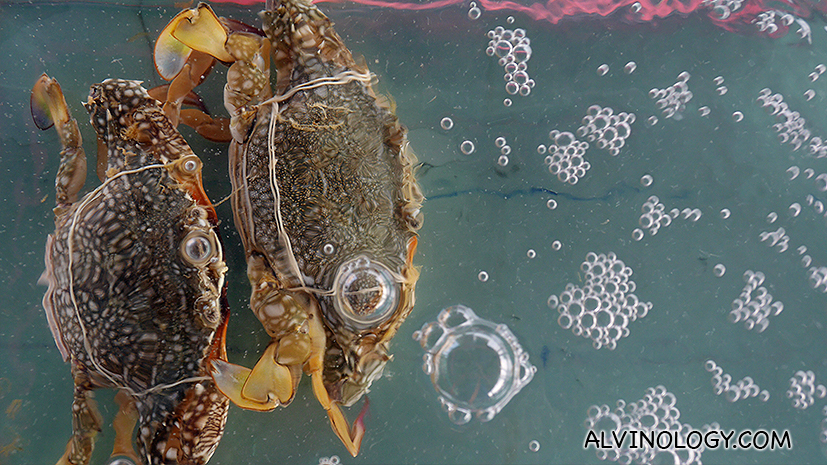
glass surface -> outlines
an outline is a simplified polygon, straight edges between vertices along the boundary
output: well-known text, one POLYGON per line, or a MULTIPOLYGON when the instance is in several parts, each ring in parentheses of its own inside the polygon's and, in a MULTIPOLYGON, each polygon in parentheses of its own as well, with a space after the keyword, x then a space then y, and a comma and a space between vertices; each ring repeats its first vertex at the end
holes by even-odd
MULTIPOLYGON (((751 2, 589 2, 554 4, 443 1, 432 3, 321 3, 350 50, 363 57, 380 80, 376 91, 391 95, 421 165, 417 176, 427 199, 415 263, 422 267, 414 309, 391 344, 392 360, 372 387, 362 452, 352 459, 335 436, 306 376, 292 405, 266 414, 231 408, 224 438, 211 464, 318 463, 335 455, 344 463, 599 463, 624 454, 584 447, 590 418, 599 432, 636 417, 642 429, 679 424, 728 430, 788 430, 794 446, 789 450, 706 449, 697 454, 652 453, 653 462, 700 457, 703 463, 825 463, 827 268, 825 204, 827 200, 827 75, 827 30, 816 4, 786 4, 793 17, 751 2), (454 425, 443 411, 430 377, 422 371, 422 347, 410 336, 445 308, 459 303, 473 309, 480 318, 507 325, 538 370, 531 381, 491 421, 454 425), (615 349, 560 325, 559 297, 567 290, 595 285, 580 266, 590 255, 613 254, 630 270, 635 304, 647 306, 610 335, 615 349), (672 9, 693 13, 652 19, 672 9), (498 64, 510 46, 514 61, 498 64)), ((46 288, 38 286, 46 237, 54 229, 52 209, 59 148, 55 131, 37 131, 29 113, 29 90, 43 71, 59 80, 92 156, 95 139, 82 107, 90 85, 111 77, 142 79, 146 88, 162 84, 150 58, 155 35, 181 9, 171 1, 0 2, 0 356, 0 464, 52 464, 59 458, 71 433, 72 379, 53 341, 40 302, 46 288)), ((232 314, 228 337, 229 360, 251 367, 270 340, 247 307, 249 289, 240 241, 233 227, 229 201, 218 206, 228 265, 232 314)), ((216 203, 230 194, 225 145, 206 142, 187 127, 181 130, 203 161, 205 190, 216 203)), ((104 463, 112 446, 113 391, 96 392, 105 421, 92 463, 104 463)), ((221 92, 226 71, 219 65, 198 91, 214 114, 224 115, 221 92)), ((622 316, 583 295, 583 308, 596 312, 582 326, 621 325, 622 316)), ((214 4, 218 14, 253 23, 260 5, 214 4)), ((605 294, 617 293, 620 279, 601 282, 605 294)), ((90 172, 86 190, 99 184, 90 172)), ((361 404, 347 410, 352 421, 361 404)))

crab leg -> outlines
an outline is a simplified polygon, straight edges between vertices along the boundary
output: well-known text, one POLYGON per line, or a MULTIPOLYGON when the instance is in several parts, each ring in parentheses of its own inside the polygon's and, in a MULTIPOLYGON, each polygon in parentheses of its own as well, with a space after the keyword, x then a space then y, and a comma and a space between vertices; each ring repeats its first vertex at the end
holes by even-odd
POLYGON ((138 414, 136 409, 135 402, 125 390, 119 390, 114 399, 120 408, 113 421, 113 427, 116 432, 112 455, 109 458, 122 457, 126 457, 132 460, 136 464, 140 464, 141 462, 134 450, 132 442, 133 431, 138 419, 138 414))
POLYGON ((41 129, 45 130, 54 125, 62 146, 60 166, 56 178, 56 212, 65 208, 77 201, 78 195, 86 180, 87 163, 77 122, 70 114, 60 86, 57 81, 43 73, 34 86, 31 95, 31 110, 35 124, 41 129))
POLYGON ((88 464, 94 447, 94 441, 101 428, 103 422, 92 393, 93 386, 87 375, 74 368, 74 398, 72 407, 73 417, 73 436, 68 442, 64 454, 56 465, 65 465, 88 464))

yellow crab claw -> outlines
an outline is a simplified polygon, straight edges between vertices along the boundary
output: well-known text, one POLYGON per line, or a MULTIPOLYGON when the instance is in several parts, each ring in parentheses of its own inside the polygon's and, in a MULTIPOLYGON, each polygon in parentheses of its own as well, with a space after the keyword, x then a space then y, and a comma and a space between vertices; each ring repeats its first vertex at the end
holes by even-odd
POLYGON ((154 60, 157 72, 166 80, 172 80, 179 74, 190 57, 193 49, 206 53, 224 62, 231 62, 235 59, 226 51, 225 46, 228 35, 227 31, 213 11, 208 5, 202 3, 196 8, 184 10, 174 17, 160 33, 154 49, 154 60))
POLYGON ((275 362, 276 343, 271 343, 262 355, 253 370, 220 360, 212 360, 212 376, 219 390, 238 406, 245 409, 259 411, 269 411, 289 401, 293 395, 293 382, 289 369, 275 362))
POLYGON ((43 73, 33 87, 30 101, 32 117, 37 127, 43 130, 50 129, 56 122, 60 126, 71 119, 71 117, 68 112, 62 90, 57 81, 43 73))

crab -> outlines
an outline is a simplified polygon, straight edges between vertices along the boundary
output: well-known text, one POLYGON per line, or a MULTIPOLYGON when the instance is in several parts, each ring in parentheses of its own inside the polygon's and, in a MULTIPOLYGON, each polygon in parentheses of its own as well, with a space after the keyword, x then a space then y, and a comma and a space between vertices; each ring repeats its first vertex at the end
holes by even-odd
MULTIPOLYGON (((238 22, 218 18, 206 3, 178 14, 161 33, 155 47, 156 68, 163 77, 171 79, 166 108, 177 120, 181 102, 203 78, 205 54, 230 64, 223 99, 230 116, 229 129, 232 138, 229 155, 234 220, 245 250, 248 277, 252 287, 250 306, 272 340, 252 369, 213 359, 212 373, 217 385, 235 404, 246 409, 265 411, 291 403, 303 373, 310 375, 313 393, 328 414, 332 428, 352 455, 357 456, 365 433, 364 418, 367 401, 351 427, 341 407, 354 405, 369 389, 391 358, 387 347, 414 305, 414 289, 420 272, 413 264, 424 197, 413 175, 416 159, 387 98, 377 96, 372 89, 373 79, 366 66, 356 61, 333 28, 333 23, 308 0, 287 0, 268 3, 260 15, 263 31, 240 27, 238 22)), ((204 115, 189 119, 181 113, 181 120, 198 128, 217 127, 215 120, 204 115)))
POLYGON ((60 164, 56 179, 55 232, 47 238, 43 284, 49 285, 42 302, 54 340, 64 360, 70 363, 74 382, 73 433, 58 464, 88 464, 102 420, 91 391, 97 388, 116 388, 119 407, 114 423, 116 436, 113 454, 143 464, 207 464, 222 435, 230 402, 218 389, 209 374, 209 360, 226 360, 225 335, 229 313, 224 280, 226 270, 221 243, 216 232, 217 216, 201 185, 201 162, 165 116, 159 102, 149 96, 137 81, 110 79, 92 86, 86 105, 99 142, 98 169, 102 184, 82 197, 78 197, 86 177, 87 165, 78 124, 71 116, 58 82, 44 74, 32 89, 32 112, 36 125, 43 130, 55 125, 62 147, 60 164), (132 443, 135 423, 139 424, 136 453, 132 443))

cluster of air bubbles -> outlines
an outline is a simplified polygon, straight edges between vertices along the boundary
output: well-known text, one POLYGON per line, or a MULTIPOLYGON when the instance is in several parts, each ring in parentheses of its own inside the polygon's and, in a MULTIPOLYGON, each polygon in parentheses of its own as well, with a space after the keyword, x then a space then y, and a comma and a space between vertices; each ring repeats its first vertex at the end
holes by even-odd
POLYGON ((811 28, 805 20, 787 12, 776 10, 769 10, 761 13, 753 20, 759 31, 771 36, 779 37, 785 35, 793 23, 797 23, 798 28, 795 32, 801 40, 806 39, 808 43, 812 43, 812 33, 811 28))
POLYGON ((546 154, 544 162, 550 172, 558 177, 561 182, 575 184, 584 176, 591 166, 589 162, 584 159, 585 150, 589 147, 589 143, 584 141, 578 141, 571 132, 561 132, 557 130, 552 130, 549 134, 552 143, 547 146, 543 145, 538 146, 537 153, 546 154))
POLYGON ((598 148, 607 149, 612 156, 618 156, 621 147, 625 146, 625 140, 631 135, 631 125, 635 120, 635 114, 622 112, 614 114, 612 109, 608 107, 603 108, 597 105, 592 105, 587 110, 587 115, 583 118, 581 126, 577 129, 576 133, 578 137, 584 137, 595 144, 598 148))
POLYGON ((511 152, 511 148, 504 137, 500 136, 495 139, 495 145, 500 151, 500 155, 498 156, 497 163, 499 166, 503 167, 507 166, 509 162, 509 158, 508 156, 511 152))
POLYGON ((423 358, 423 371, 430 376, 442 406, 448 413, 449 419, 456 424, 466 424, 474 417, 483 422, 492 420, 520 390, 530 382, 537 370, 529 361, 529 355, 523 350, 516 337, 505 324, 492 322, 479 317, 469 308, 462 305, 455 305, 442 310, 435 321, 425 323, 420 330, 413 332, 413 338, 419 342, 425 351, 423 358))
POLYGON ((586 282, 582 288, 570 282, 559 296, 551 295, 548 300, 549 308, 559 311, 558 324, 565 329, 571 329, 575 335, 591 339, 596 350, 604 347, 614 351, 619 339, 629 335, 628 324, 645 316, 653 306, 650 302, 641 302, 634 293, 637 284, 631 280, 632 270, 616 257, 615 253, 599 254, 589 252, 580 267, 585 276, 586 282))
MULTIPOLYGON (((670 118, 681 119, 687 103, 692 99, 693 94, 689 89, 688 82, 690 75, 688 72, 684 71, 679 74, 675 83, 664 89, 653 88, 649 92, 649 96, 656 101, 657 106, 662 112, 665 118, 670 118)), ((656 117, 652 125, 657 122, 656 117)))
POLYGON ((776 231, 765 231, 760 233, 759 236, 761 242, 767 242, 769 247, 777 247, 779 253, 785 252, 789 247, 789 242, 790 238, 783 227, 779 227, 776 231))
POLYGON ((822 158, 827 157, 827 141, 826 141, 819 137, 813 137, 810 141, 808 148, 809 153, 816 158, 822 158))
POLYGON ((724 373, 722 368, 717 365, 713 360, 707 360, 705 363, 705 370, 713 374, 711 380, 715 395, 725 395, 726 400, 730 402, 757 397, 762 401, 765 402, 769 399, 770 395, 769 391, 763 390, 748 376, 741 379, 733 384, 731 375, 724 373))
POLYGON ((333 455, 330 457, 321 457, 319 460, 318 464, 321 465, 340 465, 341 463, 340 459, 337 455, 333 455))
POLYGON ((703 5, 708 6, 712 11, 716 19, 721 20, 725 20, 731 16, 731 14, 739 10, 742 5, 742 0, 703 0, 703 5))
POLYGON ((528 96, 535 85, 535 81, 531 79, 527 71, 527 63, 531 57, 532 51, 530 44, 530 40, 526 35, 526 30, 519 28, 512 30, 498 26, 488 32, 489 43, 485 53, 491 56, 496 56, 500 65, 504 68, 505 91, 510 95, 518 94, 522 96, 528 96))
POLYGON ((818 80, 819 77, 827 71, 827 67, 823 64, 820 64, 815 67, 814 71, 809 74, 808 76, 810 80, 814 82, 814 81, 818 80))
POLYGON ((822 399, 827 395, 827 387, 820 384, 816 385, 814 371, 805 371, 798 370, 790 380, 790 388, 786 391, 787 397, 791 399, 794 408, 802 410, 806 409, 815 403, 815 398, 822 399))
POLYGON ((738 298, 734 299, 732 303, 732 309, 729 314, 729 320, 733 323, 743 322, 747 330, 755 329, 759 332, 766 330, 769 324, 769 316, 776 316, 782 312, 784 307, 783 303, 779 301, 773 302, 772 296, 762 285, 765 277, 763 273, 747 270, 743 276, 746 283, 738 298))
MULTIPOLYGON (((804 118, 800 116, 799 112, 791 111, 780 93, 773 94, 769 88, 764 88, 759 92, 758 102, 773 115, 774 115, 779 122, 773 125, 782 143, 789 143, 794 146, 794 150, 798 150, 802 144, 810 138, 810 132, 805 126, 806 122, 804 118)), ((816 144, 811 143, 810 148, 810 152, 814 154, 818 153, 821 148, 821 139, 818 139, 816 144)))
MULTIPOLYGON (((676 405, 676 396, 666 390, 664 386, 649 387, 642 399, 629 403, 619 398, 614 409, 606 405, 593 405, 588 408, 585 425, 588 430, 607 438, 608 448, 601 447, 596 450, 597 459, 615 461, 622 464, 632 464, 671 463, 675 465, 701 464, 701 455, 705 448, 701 441, 689 440, 689 433, 694 430, 690 424, 680 422, 680 411, 676 405), (645 441, 631 439, 631 435, 655 437, 654 447, 645 441), (675 440, 666 444, 657 439, 657 435, 669 433, 675 440), (614 438, 622 441, 618 445, 614 438)), ((722 430, 719 424, 714 423, 701 427, 702 434, 722 430)))
MULTIPOLYGON (((827 293, 827 267, 822 266, 818 267, 813 266, 808 269, 808 279, 812 288, 822 293, 827 293)), ((802 264, 806 266, 810 264, 811 260, 809 256, 806 254, 802 260, 802 264)))
MULTIPOLYGON (((714 84, 719 87, 716 87, 716 92, 717 94, 722 96, 726 94, 728 90, 728 89, 724 84, 724 79, 722 76, 718 76, 713 79, 714 84)), ((708 111, 708 107, 704 107, 702 108, 707 108, 708 111)))
POLYGON ((648 230, 649 234, 653 235, 657 234, 660 229, 671 225, 672 221, 681 217, 686 220, 696 222, 701 218, 702 214, 701 210, 696 208, 685 208, 681 210, 674 208, 667 212, 663 203, 661 203, 658 197, 653 195, 648 198, 644 203, 641 208, 642 213, 639 219, 639 224, 643 229, 637 228, 633 231, 632 236, 634 240, 638 241, 643 239, 644 235, 644 230, 648 230))
POLYGON ((481 10, 480 9, 475 2, 470 2, 468 13, 467 12, 468 16, 471 20, 476 20, 480 18, 481 14, 481 10))

